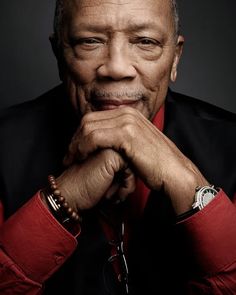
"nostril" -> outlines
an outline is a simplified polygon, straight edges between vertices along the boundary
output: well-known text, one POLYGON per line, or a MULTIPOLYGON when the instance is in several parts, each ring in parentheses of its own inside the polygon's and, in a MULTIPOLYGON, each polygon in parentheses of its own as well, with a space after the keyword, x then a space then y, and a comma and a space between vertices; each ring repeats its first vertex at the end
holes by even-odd
POLYGON ((131 65, 127 63, 111 62, 111 61, 104 64, 97 69, 97 74, 98 78, 103 79, 116 81, 119 80, 128 79, 132 79, 136 77, 136 72, 135 68, 131 65))

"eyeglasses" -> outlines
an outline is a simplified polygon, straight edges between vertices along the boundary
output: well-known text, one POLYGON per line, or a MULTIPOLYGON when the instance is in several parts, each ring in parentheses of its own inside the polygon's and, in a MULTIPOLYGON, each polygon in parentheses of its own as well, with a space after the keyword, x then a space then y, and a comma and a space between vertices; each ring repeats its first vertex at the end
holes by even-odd
POLYGON ((124 222, 122 222, 120 232, 118 236, 118 240, 116 241, 110 241, 109 244, 116 249, 116 253, 108 258, 104 266, 103 271, 103 278, 106 289, 108 293, 108 294, 115 295, 125 295, 129 294, 128 278, 128 274, 129 275, 127 262, 124 251, 124 240, 125 226, 124 222), (117 259, 118 260, 121 272, 118 277, 118 282, 117 284, 117 279, 115 283, 114 275, 112 277, 112 273, 114 274, 114 271, 113 264, 117 259))

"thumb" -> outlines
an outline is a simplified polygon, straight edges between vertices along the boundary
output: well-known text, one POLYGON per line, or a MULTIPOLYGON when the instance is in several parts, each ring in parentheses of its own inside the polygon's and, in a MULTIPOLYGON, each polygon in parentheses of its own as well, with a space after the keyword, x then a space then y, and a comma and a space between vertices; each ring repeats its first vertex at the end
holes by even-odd
POLYGON ((107 191, 104 197, 107 199, 116 201, 117 202, 123 201, 135 190, 136 186, 135 176, 134 174, 130 168, 126 168, 124 171, 120 171, 119 176, 120 177, 115 177, 115 179, 112 184, 107 191))

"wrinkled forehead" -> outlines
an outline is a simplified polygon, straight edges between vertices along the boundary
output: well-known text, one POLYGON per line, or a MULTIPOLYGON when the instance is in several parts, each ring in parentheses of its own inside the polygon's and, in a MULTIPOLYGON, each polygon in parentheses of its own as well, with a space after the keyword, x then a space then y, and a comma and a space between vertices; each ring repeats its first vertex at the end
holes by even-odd
POLYGON ((61 2, 62 2, 69 7, 76 6, 81 7, 92 6, 96 5, 97 6, 105 4, 114 4, 118 5, 129 4, 137 2, 138 5, 143 2, 148 4, 149 5, 153 3, 158 4, 165 4, 170 5, 172 0, 145 0, 140 1, 132 0, 110 0, 112 1, 104 0, 61 0, 61 2))
POLYGON ((68 26, 73 26, 73 22, 78 24, 80 20, 85 21, 89 20, 90 22, 94 21, 99 18, 99 22, 105 21, 105 19, 115 17, 116 20, 120 19, 120 23, 125 22, 135 19, 139 22, 145 19, 148 19, 153 22, 157 21, 161 26, 170 28, 170 23, 173 28, 175 27, 174 21, 172 5, 172 0, 104 0, 61 0, 63 9, 63 22, 61 23, 62 27, 68 26))
POLYGON ((86 15, 86 12, 92 9, 97 9, 98 11, 104 9, 108 6, 113 7, 114 10, 129 9, 131 6, 135 10, 139 11, 145 8, 149 8, 154 10, 153 11, 160 15, 168 15, 173 14, 172 7, 172 0, 109 0, 111 1, 105 0, 61 0, 63 8, 63 14, 71 17, 76 14, 86 15))

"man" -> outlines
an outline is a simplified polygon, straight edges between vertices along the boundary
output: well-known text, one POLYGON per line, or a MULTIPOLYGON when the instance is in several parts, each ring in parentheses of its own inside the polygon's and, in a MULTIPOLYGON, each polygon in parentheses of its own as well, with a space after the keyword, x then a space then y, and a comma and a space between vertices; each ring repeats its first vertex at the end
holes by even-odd
POLYGON ((235 139, 236 119, 235 115, 194 99, 173 93, 168 89, 169 81, 176 81, 177 69, 184 41, 178 30, 178 16, 175 1, 151 0, 114 1, 94 0, 61 1, 57 3, 55 22, 55 32, 51 39, 53 49, 58 61, 60 76, 64 84, 36 100, 3 112, 1 116, 1 196, 7 220, 2 225, 0 235, 1 254, 0 259, 1 267, 0 294, 53 294, 58 291, 63 294, 236 294, 236 212, 234 202, 236 183, 234 143, 235 139), (58 178, 50 177, 47 185, 47 176, 52 173, 58 178))

